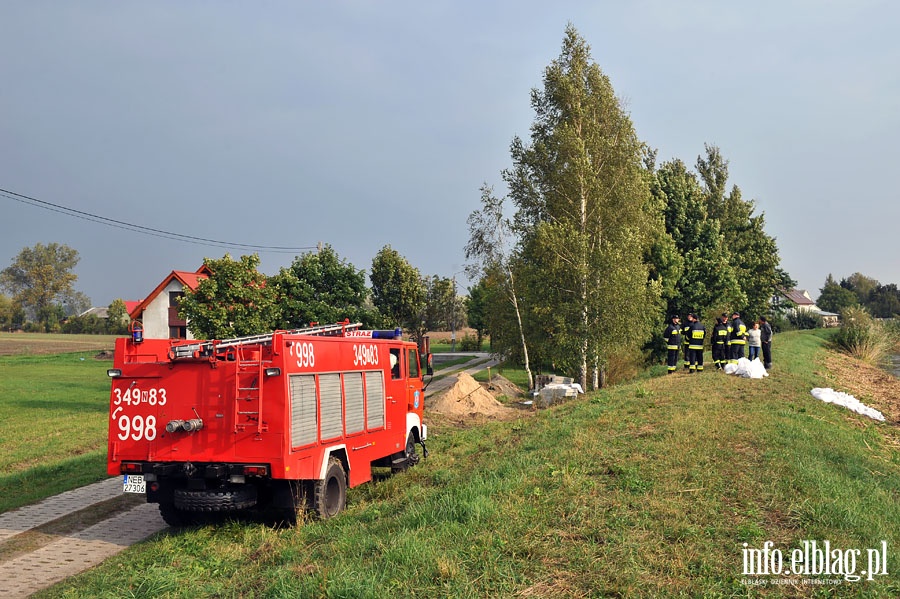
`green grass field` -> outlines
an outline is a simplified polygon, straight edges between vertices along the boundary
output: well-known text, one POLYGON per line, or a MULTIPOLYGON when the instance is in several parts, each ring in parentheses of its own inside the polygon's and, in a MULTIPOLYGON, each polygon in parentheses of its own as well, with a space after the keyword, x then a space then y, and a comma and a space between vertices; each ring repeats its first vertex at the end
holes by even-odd
POLYGON ((0 332, 0 356, 9 355, 21 355, 52 354, 88 351, 110 350, 114 348, 116 336, 106 335, 70 334, 16 333, 0 332))
MULTIPOLYGON (((272 529, 260 524, 240 522, 182 530, 133 547, 96 568, 41 593, 39 597, 682 597, 897 597, 900 593, 896 554, 900 540, 900 453, 895 438, 896 424, 881 424, 814 399, 808 391, 822 384, 823 339, 813 333, 778 335, 773 375, 763 380, 742 379, 711 371, 693 375, 656 376, 658 366, 640 378, 509 422, 497 422, 469 429, 431 428, 430 458, 406 473, 350 490, 347 511, 330 521, 310 521, 291 529, 272 529), (749 576, 743 572, 745 549, 762 550, 768 540, 788 557, 807 540, 861 553, 854 572, 866 569, 867 549, 887 548, 887 574, 852 582, 843 576, 749 576), (803 578, 829 581, 821 585, 803 584, 803 578), (765 581, 766 587, 746 585, 747 580, 765 581)), ((74 412, 86 417, 95 409, 84 401, 74 412)))
POLYGON ((107 418, 110 384, 105 372, 113 362, 94 359, 96 352, 57 354, 0 356, 0 478, 0 511, 5 511, 105 477, 107 418))

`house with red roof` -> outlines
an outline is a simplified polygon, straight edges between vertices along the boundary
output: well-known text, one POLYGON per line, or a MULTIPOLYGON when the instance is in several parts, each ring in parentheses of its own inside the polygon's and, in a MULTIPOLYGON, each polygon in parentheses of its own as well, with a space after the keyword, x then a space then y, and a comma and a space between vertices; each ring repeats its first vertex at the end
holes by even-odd
POLYGON ((142 321, 145 338, 194 339, 187 327, 187 321, 178 316, 178 304, 186 289, 196 290, 200 282, 211 274, 208 268, 204 265, 196 271, 173 271, 159 283, 153 291, 143 300, 128 306, 130 319, 142 321))
POLYGON ((787 314, 790 313, 797 314, 801 312, 808 312, 816 315, 822 318, 823 327, 839 326, 839 315, 834 313, 824 311, 819 308, 806 290, 798 289, 779 289, 773 298, 771 303, 772 307, 787 314))
POLYGON ((785 299, 793 304, 793 308, 798 312, 803 311, 820 312, 814 301, 806 290, 798 289, 793 289, 787 290, 783 289, 779 291, 780 295, 785 299))

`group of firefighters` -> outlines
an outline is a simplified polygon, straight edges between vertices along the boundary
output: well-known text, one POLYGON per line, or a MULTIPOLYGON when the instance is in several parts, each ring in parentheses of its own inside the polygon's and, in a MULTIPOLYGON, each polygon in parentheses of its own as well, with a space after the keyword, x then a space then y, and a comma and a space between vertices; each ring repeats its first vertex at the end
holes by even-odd
MULTIPOLYGON (((667 374, 676 372, 679 351, 684 350, 684 368, 691 373, 703 370, 703 355, 706 336, 706 328, 694 313, 687 315, 686 321, 682 326, 679 315, 672 315, 664 334, 667 347, 667 374)), ((716 324, 713 328, 711 339, 712 357, 717 369, 723 369, 727 363, 735 363, 744 356, 744 349, 748 341, 748 330, 739 313, 734 312, 729 320, 727 313, 723 313, 721 317, 716 317, 716 324)), ((763 361, 766 369, 771 368, 771 347, 772 329, 766 318, 762 317, 759 322, 759 329, 763 361)))

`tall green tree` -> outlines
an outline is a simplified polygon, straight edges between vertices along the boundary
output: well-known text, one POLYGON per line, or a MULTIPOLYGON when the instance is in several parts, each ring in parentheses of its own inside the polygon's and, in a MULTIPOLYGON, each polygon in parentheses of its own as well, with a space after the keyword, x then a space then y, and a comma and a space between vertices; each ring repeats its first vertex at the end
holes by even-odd
POLYGON ((707 144, 705 148, 706 156, 698 156, 697 168, 703 183, 708 217, 719 222, 730 264, 744 297, 743 303, 733 305, 732 309, 757 316, 765 314, 768 310, 770 300, 781 279, 777 270, 780 261, 776 240, 765 232, 765 214, 755 214, 755 202, 744 200, 737 185, 733 185, 729 193, 725 193, 728 177, 728 164, 717 147, 707 144))
POLYGON ((89 310, 92 306, 91 298, 84 293, 79 291, 73 291, 65 295, 61 302, 66 317, 67 316, 77 315, 89 310))
POLYGON ((482 277, 476 284, 468 288, 468 294, 465 301, 465 306, 468 326, 474 329, 476 333, 478 347, 481 348, 485 336, 489 333, 487 313, 488 307, 487 296, 488 292, 487 285, 487 281, 482 277))
POLYGON ((835 281, 831 273, 829 273, 822 288, 820 290, 820 294, 815 304, 822 310, 839 314, 845 309, 859 304, 857 296, 850 290, 835 281))
POLYGON ((878 284, 870 294, 867 306, 872 315, 877 318, 893 318, 900 315, 900 293, 896 284, 888 284, 886 285, 878 284))
POLYGON ((195 290, 187 289, 179 304, 179 315, 189 321, 189 328, 196 338, 218 339, 266 333, 275 329, 282 316, 276 302, 277 295, 275 287, 269 284, 266 276, 258 271, 260 260, 257 254, 241 256, 237 261, 227 254, 221 259, 204 258, 204 263, 211 272, 210 276, 200 282, 195 290))
POLYGON ((352 322, 360 322, 367 327, 373 326, 377 319, 375 314, 365 306, 368 294, 364 271, 341 259, 330 245, 325 245, 321 250, 304 254, 296 258, 289 268, 283 268, 269 280, 277 291, 278 303, 282 314, 278 328, 288 329, 301 328, 312 322, 330 324, 348 319, 352 322))
POLYGON ((15 302, 22 306, 28 315, 43 325, 46 331, 56 327, 64 311, 60 314, 62 303, 75 293, 73 286, 77 279, 73 271, 79 260, 78 252, 65 244, 51 243, 46 245, 39 243, 34 246, 24 248, 13 260, 11 265, 0 272, 0 285, 12 294, 15 302))
POLYGON ((696 176, 690 172, 681 160, 676 159, 661 165, 657 171, 654 192, 660 196, 666 228, 683 260, 683 267, 675 286, 675 293, 668 299, 667 313, 683 315, 687 313, 707 314, 735 307, 743 307, 745 297, 736 278, 718 221, 709 217, 703 191, 696 176))
POLYGON ((427 289, 425 311, 425 326, 430 331, 454 331, 458 330, 466 325, 466 318, 463 300, 457 295, 455 279, 433 275, 426 285, 427 289))
POLYGON ((856 295, 858 304, 862 306, 867 306, 873 293, 880 284, 878 280, 857 272, 841 280, 840 286, 852 292, 856 295))
POLYGON ((655 320, 659 288, 649 283, 649 271, 644 259, 653 237, 643 213, 649 202, 649 187, 642 167, 643 147, 608 78, 591 57, 589 46, 572 25, 567 26, 560 56, 545 69, 542 89, 532 91, 532 106, 536 113, 528 145, 516 137, 511 148, 513 167, 503 174, 515 207, 520 255, 532 284, 527 286, 532 311, 552 317, 552 333, 543 340, 556 363, 573 372, 584 386, 599 387, 602 368, 611 355, 639 348, 648 337, 655 320), (537 293, 534 284, 539 282, 546 293, 537 293))
POLYGON ((645 260, 649 267, 649 274, 651 282, 659 287, 660 293, 660 302, 665 308, 666 314, 677 313, 676 305, 679 295, 679 288, 684 272, 684 257, 673 236, 666 226, 668 198, 662 189, 656 170, 656 151, 645 147, 645 173, 651 192, 648 206, 645 212, 646 218, 652 220, 651 231, 653 235, 645 260))
POLYGON ((121 298, 117 298, 110 303, 107 310, 106 331, 109 334, 114 334, 118 335, 127 333, 129 321, 129 317, 125 302, 121 298))
POLYGON ((21 305, 14 301, 8 296, 4 294, 0 294, 0 330, 7 330, 16 329, 22 326, 25 321, 25 315, 21 305))
POLYGON ((789 290, 796 288, 798 282, 791 277, 789 273, 780 267, 775 268, 776 289, 789 290))
POLYGON ((399 326, 405 328, 416 342, 421 344, 424 335, 423 330, 427 331, 424 325, 424 312, 427 294, 427 287, 419 271, 395 250, 388 245, 382 248, 373 259, 370 275, 373 303, 382 315, 384 326, 399 326))

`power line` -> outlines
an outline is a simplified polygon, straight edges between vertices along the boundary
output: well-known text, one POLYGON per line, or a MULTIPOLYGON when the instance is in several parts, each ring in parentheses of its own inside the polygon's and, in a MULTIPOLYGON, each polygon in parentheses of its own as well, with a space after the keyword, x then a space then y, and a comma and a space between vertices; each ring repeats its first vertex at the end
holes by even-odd
POLYGON ((309 250, 316 250, 317 246, 294 247, 247 244, 211 239, 177 233, 130 223, 70 208, 0 188, 0 195, 8 199, 50 211, 112 227, 156 237, 200 245, 239 250, 248 250, 272 253, 294 253, 309 250))

